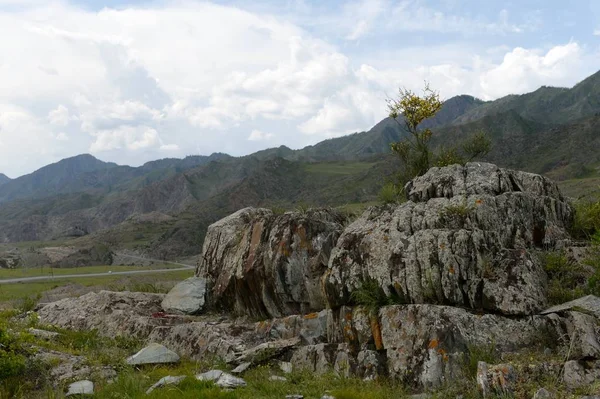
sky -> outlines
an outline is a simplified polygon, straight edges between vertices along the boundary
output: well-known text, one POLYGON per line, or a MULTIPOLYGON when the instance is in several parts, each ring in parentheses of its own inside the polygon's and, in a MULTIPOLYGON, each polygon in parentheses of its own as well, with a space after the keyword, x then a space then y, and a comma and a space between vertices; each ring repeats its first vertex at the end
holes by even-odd
POLYGON ((355 1, 257 0, 200 1, 184 0, 0 0, 0 171, 13 178, 31 172, 47 164, 87 152, 100 159, 135 166, 154 159, 225 152, 237 156, 280 145, 299 148, 330 138, 368 129, 386 116, 386 99, 395 96, 399 87, 420 91, 426 81, 446 99, 459 94, 469 94, 485 100, 532 91, 543 85, 570 87, 600 69, 600 1, 526 0, 515 1, 475 0, 359 0, 355 1))

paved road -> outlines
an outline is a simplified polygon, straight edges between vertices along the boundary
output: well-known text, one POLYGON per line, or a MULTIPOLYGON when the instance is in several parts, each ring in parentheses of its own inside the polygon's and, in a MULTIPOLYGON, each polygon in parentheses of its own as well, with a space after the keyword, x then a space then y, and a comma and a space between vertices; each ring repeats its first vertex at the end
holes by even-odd
MULTIPOLYGON (((0 284, 6 284, 28 282, 38 281, 57 280, 81 277, 94 277, 118 275, 127 275, 140 274, 157 273, 177 271, 190 270, 195 268, 195 266, 161 260, 151 259, 130 255, 120 255, 123 256, 149 261, 153 261, 161 263, 173 264, 183 266, 179 268, 146 270, 116 271, 99 273, 79 274, 65 274, 50 276, 39 276, 18 278, 6 279, 0 279, 0 284)), ((118 270, 119 266, 115 266, 115 269, 118 270)))

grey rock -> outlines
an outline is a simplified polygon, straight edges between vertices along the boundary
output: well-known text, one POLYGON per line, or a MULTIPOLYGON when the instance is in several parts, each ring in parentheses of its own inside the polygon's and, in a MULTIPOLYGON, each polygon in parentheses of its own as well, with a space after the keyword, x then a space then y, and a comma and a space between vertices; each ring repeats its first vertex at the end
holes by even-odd
POLYGON ((533 399, 552 399, 555 397, 551 392, 544 388, 540 388, 534 395, 533 399))
POLYGON ((73 383, 69 385, 68 391, 65 396, 80 395, 93 395, 94 391, 94 385, 92 381, 87 380, 78 381, 73 383))
POLYGON ((382 361, 378 352, 373 350, 363 350, 358 353, 356 361, 357 365, 357 375, 361 378, 369 380, 377 379, 380 375, 384 374, 384 365, 382 361))
POLYGON ((224 372, 220 370, 211 370, 207 372, 205 372, 196 376, 197 380, 204 381, 215 381, 219 379, 223 374, 224 372))
POLYGON ((270 382, 271 381, 275 381, 286 382, 287 380, 287 378, 281 376, 273 375, 269 377, 270 382))
POLYGON ((287 374, 288 374, 292 373, 293 369, 293 366, 291 362, 280 362, 279 364, 281 371, 282 371, 287 374))
POLYGON ((435 388, 448 381, 461 377, 461 365, 469 346, 483 346, 495 341, 496 349, 501 352, 512 351, 532 346, 538 343, 540 329, 550 331, 555 327, 544 316, 532 316, 528 318, 510 318, 491 314, 477 315, 460 308, 435 305, 400 305, 387 307, 380 309, 381 336, 387 356, 387 367, 390 377, 401 380, 410 385, 428 388, 435 388))
POLYGON ((275 317, 323 310, 327 305, 322 291, 320 280, 327 267, 329 255, 342 230, 345 219, 340 213, 330 209, 312 209, 305 212, 289 212, 282 215, 275 215, 268 209, 245 208, 209 226, 205 239, 196 275, 207 279, 209 286, 208 302, 212 306, 246 315, 275 317))
POLYGON ((167 376, 162 378, 148 389, 145 394, 149 394, 156 389, 168 385, 176 385, 186 378, 186 376, 167 376))
POLYGON ((196 314, 201 312, 205 304, 206 286, 206 279, 197 277, 191 277, 177 284, 166 296, 162 302, 161 305, 164 310, 169 313, 190 314, 196 314))
POLYGON ((54 382, 54 385, 59 385, 65 381, 83 379, 99 379, 106 380, 116 377, 117 373, 112 367, 104 366, 90 366, 86 358, 82 356, 78 356, 70 354, 47 349, 46 348, 36 347, 36 352, 32 359, 50 366, 50 376, 54 382))
POLYGON ((302 395, 296 394, 292 394, 294 395, 286 395, 285 399, 304 399, 304 396, 302 395))
POLYGON ((130 365, 158 364, 171 363, 177 363, 180 359, 179 355, 162 345, 156 343, 152 343, 135 354, 126 359, 126 363, 130 365))
POLYGON ((28 332, 36 337, 48 340, 51 340, 59 336, 60 334, 56 332, 48 331, 34 328, 30 328, 29 327, 28 332))
POLYGON ((515 369, 512 365, 508 364, 489 365, 479 360, 476 378, 480 392, 482 392, 484 399, 493 393, 503 397, 508 396, 513 396, 513 394, 517 378, 515 369))
POLYGON ((562 319, 565 323, 569 337, 570 356, 569 359, 583 359, 585 358, 600 359, 600 324, 598 319, 594 316, 576 311, 568 311, 562 319))
POLYGON ((200 374, 196 376, 197 379, 203 381, 213 381, 215 384, 217 386, 224 389, 233 389, 246 386, 246 382, 242 379, 220 370, 210 370, 210 371, 200 374))
POLYGON ((513 315, 534 315, 546 306, 546 275, 533 250, 540 248, 552 248, 557 243, 569 238, 568 230, 572 223, 573 211, 554 184, 541 176, 507 170, 488 164, 466 164, 432 169, 425 175, 413 180, 408 192, 410 201, 401 205, 372 207, 344 230, 331 254, 327 272, 324 277, 324 287, 330 307, 335 309, 350 302, 350 294, 367 279, 376 281, 387 295, 393 294, 406 303, 443 303, 513 315))
POLYGON ((336 398, 330 395, 324 395, 320 398, 323 399, 334 399, 336 398))
POLYGON ((600 380, 600 360, 588 361, 581 361, 571 360, 564 363, 563 376, 563 381, 567 387, 574 389, 589 386, 600 380))
POLYGON ((244 372, 249 369, 252 365, 252 363, 250 362, 245 362, 240 364, 231 371, 234 374, 240 374, 244 372))
POLYGON ((593 295, 589 295, 584 297, 583 297, 558 305, 551 307, 539 313, 543 314, 558 313, 562 313, 571 310, 575 310, 589 314, 590 314, 600 319, 600 298, 593 295))
POLYGON ((121 292, 101 291, 97 293, 93 292, 74 298, 67 298, 48 304, 38 311, 41 323, 54 325, 67 329, 84 331, 97 330, 100 335, 109 337, 120 336, 129 336, 141 338, 146 338, 155 327, 151 315, 163 311, 160 305, 165 295, 163 294, 132 292, 121 292))
POLYGON ((289 350, 299 345, 301 340, 297 337, 294 338, 265 342, 244 351, 237 356, 230 362, 235 364, 248 363, 251 365, 262 363, 267 361, 272 358, 276 357, 289 350))

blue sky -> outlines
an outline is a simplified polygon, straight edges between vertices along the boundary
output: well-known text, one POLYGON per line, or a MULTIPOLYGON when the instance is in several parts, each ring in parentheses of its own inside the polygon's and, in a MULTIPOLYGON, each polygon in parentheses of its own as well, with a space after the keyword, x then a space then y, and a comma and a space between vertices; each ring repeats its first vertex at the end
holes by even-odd
POLYGON ((401 86, 417 90, 427 81, 445 98, 464 93, 491 100, 508 94, 530 92, 542 85, 571 86, 600 69, 600 1, 540 1, 376 0, 332 1, 273 0, 255 1, 237 0, 206 2, 187 0, 134 1, 102 0, 0 0, 0 36, 12 39, 0 41, 0 170, 13 178, 60 159, 82 153, 123 164, 138 165, 152 159, 218 152, 242 155, 264 148, 282 145, 297 148, 332 137, 368 129, 385 116, 385 100, 401 86))

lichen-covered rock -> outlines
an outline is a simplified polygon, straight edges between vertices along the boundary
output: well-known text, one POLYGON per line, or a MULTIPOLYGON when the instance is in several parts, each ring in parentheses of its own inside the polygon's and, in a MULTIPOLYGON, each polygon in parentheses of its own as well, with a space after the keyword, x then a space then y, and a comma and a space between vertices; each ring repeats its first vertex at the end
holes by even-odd
POLYGON ((97 293, 92 292, 76 298, 67 298, 48 304, 38 311, 41 323, 55 325, 63 328, 77 330, 98 330, 99 334, 110 337, 119 336, 131 336, 143 338, 149 335, 156 324, 152 321, 152 314, 162 311, 161 304, 165 294, 160 294, 133 292, 121 292, 101 291, 97 293))
POLYGON ((341 214, 329 209, 312 209, 305 212, 289 212, 282 215, 275 215, 268 209, 245 208, 209 226, 205 239, 201 259, 195 275, 207 278, 209 285, 208 301, 211 306, 247 315, 277 317, 319 311, 327 307, 321 288, 321 278, 326 269, 330 253, 340 235, 345 219, 341 214))
POLYGON ((328 271, 324 277, 324 287, 329 305, 333 308, 349 303, 351 292, 368 279, 377 281, 385 292, 406 303, 432 303, 462 306, 513 315, 532 315, 546 307, 546 274, 531 250, 537 248, 551 248, 558 242, 569 238, 567 231, 572 222, 572 209, 551 181, 541 176, 502 169, 490 164, 471 163, 464 166, 455 165, 443 168, 433 168, 426 174, 413 180, 406 188, 410 201, 398 206, 372 207, 345 229, 331 255, 328 271))
POLYGON ((162 302, 161 305, 165 312, 183 314, 196 314, 201 312, 205 304, 206 286, 206 281, 204 278, 192 277, 177 284, 166 296, 162 302))
POLYGON ((489 347, 493 342, 497 351, 504 352, 514 351, 526 347, 531 347, 539 343, 540 332, 557 336, 563 332, 551 320, 543 316, 536 316, 514 319, 492 314, 476 315, 464 309, 454 307, 433 305, 401 305, 382 308, 380 312, 382 342, 387 355, 387 366, 390 377, 401 380, 411 385, 429 388, 439 386, 445 382, 461 377, 461 372, 469 347, 489 347))
POLYGON ((573 389, 577 388, 590 386, 600 380, 600 361, 580 361, 570 360, 565 363, 563 371, 563 380, 566 386, 573 389))

